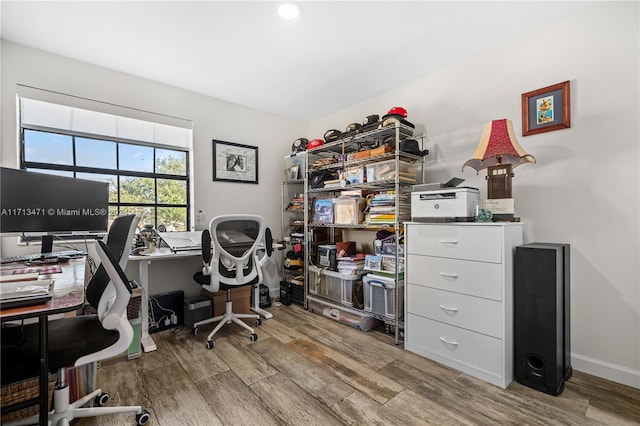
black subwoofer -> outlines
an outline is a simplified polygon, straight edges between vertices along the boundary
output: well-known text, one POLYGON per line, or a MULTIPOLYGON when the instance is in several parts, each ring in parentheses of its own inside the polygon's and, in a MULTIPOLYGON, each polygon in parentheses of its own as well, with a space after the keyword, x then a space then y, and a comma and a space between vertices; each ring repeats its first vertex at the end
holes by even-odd
POLYGON ((570 248, 569 244, 545 243, 531 243, 516 247, 515 262, 514 307, 514 364, 516 381, 530 387, 552 395, 559 395, 564 388, 564 383, 572 374, 570 355, 570 248))

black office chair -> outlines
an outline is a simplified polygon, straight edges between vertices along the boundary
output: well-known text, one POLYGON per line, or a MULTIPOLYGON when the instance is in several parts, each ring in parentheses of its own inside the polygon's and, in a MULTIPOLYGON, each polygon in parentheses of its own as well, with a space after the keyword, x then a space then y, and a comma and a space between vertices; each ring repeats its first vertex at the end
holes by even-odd
MULTIPOLYGON (((118 216, 112 223, 106 238, 106 243, 109 249, 118 261, 120 268, 124 270, 127 264, 132 243, 140 218, 137 214, 118 216)), ((99 307, 101 295, 109 283, 109 278, 105 268, 100 265, 91 279, 91 285, 87 286, 85 298, 86 297, 88 303, 95 308, 104 310, 105 306, 99 307)))
MULTIPOLYGON (((96 249, 101 262, 99 273, 94 274, 87 287, 87 298, 97 311, 96 315, 85 315, 51 321, 48 328, 49 356, 48 364, 50 372, 58 372, 54 396, 54 408, 49 414, 49 423, 54 425, 67 424, 74 418, 91 417, 101 415, 127 413, 135 414, 138 425, 145 425, 150 419, 149 413, 140 406, 118 407, 101 407, 109 400, 109 395, 98 389, 74 402, 69 404, 69 386, 65 381, 66 367, 83 365, 120 355, 128 349, 133 339, 133 330, 127 318, 127 307, 131 292, 129 282, 119 263, 127 263, 121 256, 128 257, 128 250, 121 250, 121 245, 129 249, 139 218, 136 214, 117 218, 112 224, 106 244, 99 240, 96 249), (109 247, 109 242, 121 254, 117 257, 109 247), (92 400, 97 407, 81 408, 92 400)), ((30 324, 23 327, 20 345, 2 349, 2 377, 4 383, 11 383, 37 376, 39 368, 38 324, 30 324)), ((38 423, 38 415, 6 424, 21 425, 38 423)))
POLYGON ((256 341, 258 337, 252 328, 241 319, 254 319, 257 326, 262 322, 259 314, 242 314, 234 313, 232 309, 231 293, 232 289, 247 285, 258 286, 263 282, 262 267, 268 258, 265 240, 265 229, 262 217, 255 215, 225 215, 212 218, 208 230, 203 230, 202 237, 203 269, 194 275, 194 280, 210 292, 215 292, 226 289, 227 297, 224 314, 194 323, 192 333, 197 334, 199 326, 214 322, 219 322, 212 332, 208 335, 206 344, 207 350, 215 347, 212 339, 216 332, 221 329, 223 325, 233 322, 248 330, 250 334, 251 341, 256 341))

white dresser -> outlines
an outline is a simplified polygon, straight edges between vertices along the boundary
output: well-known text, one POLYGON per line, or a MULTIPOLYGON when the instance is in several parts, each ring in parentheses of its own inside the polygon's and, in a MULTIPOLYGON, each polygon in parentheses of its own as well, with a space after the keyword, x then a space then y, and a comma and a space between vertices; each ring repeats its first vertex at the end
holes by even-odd
POLYGON ((522 244, 522 223, 412 223, 405 224, 405 283, 405 349, 416 353, 504 388, 513 380, 513 262, 515 246, 522 244))

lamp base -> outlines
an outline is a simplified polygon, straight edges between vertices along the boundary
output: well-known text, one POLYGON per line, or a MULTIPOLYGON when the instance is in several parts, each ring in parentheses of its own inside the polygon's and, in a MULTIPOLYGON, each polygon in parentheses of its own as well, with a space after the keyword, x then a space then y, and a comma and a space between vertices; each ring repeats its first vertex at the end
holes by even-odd
POLYGON ((487 169, 487 193, 489 199, 495 199, 512 198, 512 179, 514 175, 512 171, 512 165, 499 163, 493 166, 489 166, 487 169))
POLYGON ((520 218, 516 217, 512 214, 493 214, 492 221, 497 222, 520 222, 520 218))

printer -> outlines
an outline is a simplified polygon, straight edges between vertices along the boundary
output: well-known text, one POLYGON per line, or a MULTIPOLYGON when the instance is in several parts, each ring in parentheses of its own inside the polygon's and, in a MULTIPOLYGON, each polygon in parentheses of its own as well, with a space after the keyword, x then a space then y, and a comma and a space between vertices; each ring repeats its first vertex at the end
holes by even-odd
POLYGON ((454 178, 447 182, 439 184, 428 184, 414 185, 411 195, 411 217, 413 221, 422 222, 471 222, 475 220, 479 206, 479 189, 470 187, 457 187, 464 179, 454 178))

